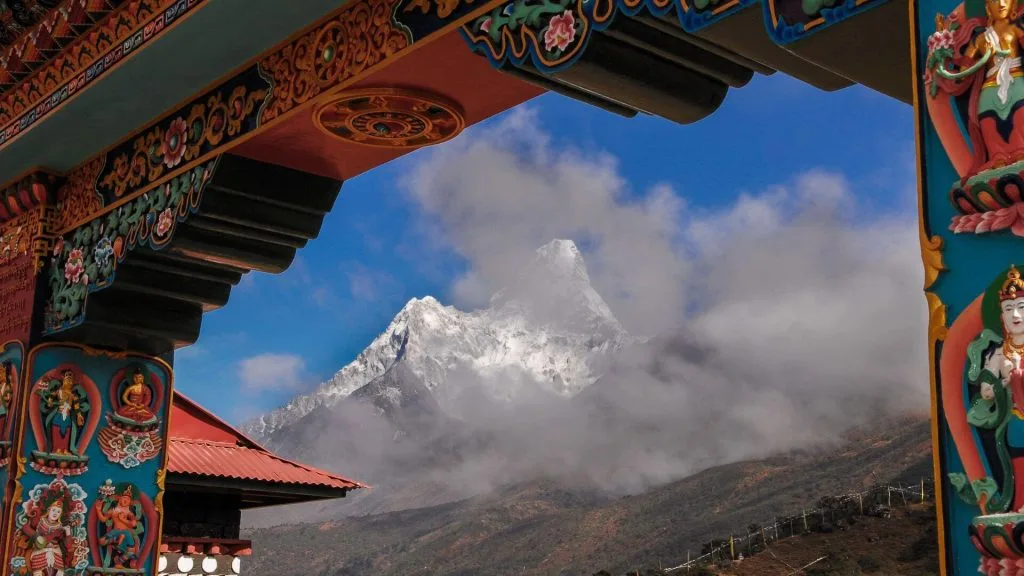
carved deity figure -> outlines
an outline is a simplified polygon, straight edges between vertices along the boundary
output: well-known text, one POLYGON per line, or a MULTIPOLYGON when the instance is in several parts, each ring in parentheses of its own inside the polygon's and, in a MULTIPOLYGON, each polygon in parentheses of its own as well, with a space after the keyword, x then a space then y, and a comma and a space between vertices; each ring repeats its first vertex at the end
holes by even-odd
POLYGON ((7 362, 0 363, 0 441, 8 441, 6 434, 10 413, 12 409, 13 392, 15 383, 15 379, 13 363, 7 362))
POLYGON ((980 506, 989 513, 1008 512, 1024 512, 1024 280, 1016 267, 1011 267, 998 288, 997 300, 991 297, 990 313, 981 334, 966 349, 969 363, 967 376, 971 398, 967 405, 967 420, 977 433, 991 476, 969 483, 963 474, 953 474, 949 477, 963 499, 980 506))
POLYGON ((132 488, 128 486, 119 494, 113 494, 97 501, 94 505, 96 516, 102 525, 98 541, 102 549, 102 559, 105 568, 132 569, 138 568, 139 552, 143 540, 144 526, 141 517, 141 504, 135 499, 132 488))
POLYGON ((23 536, 27 539, 27 566, 32 576, 64 576, 68 547, 67 541, 71 535, 71 527, 64 525, 64 506, 60 499, 54 501, 49 505, 44 514, 22 527, 23 536))
POLYGON ((75 380, 75 373, 71 370, 64 370, 61 380, 52 380, 41 392, 41 412, 45 414, 44 427, 48 434, 49 452, 60 455, 70 455, 77 452, 79 440, 89 412, 91 408, 83 388, 75 380))
POLYGON ((1024 159, 1024 72, 1021 61, 1024 32, 1017 20, 1018 0, 965 0, 968 21, 961 23, 959 13, 948 20, 940 14, 936 18, 936 31, 928 40, 929 49, 927 83, 934 84, 932 95, 938 90, 955 96, 969 94, 967 126, 973 150, 973 159, 969 170, 963 176, 967 178, 985 170, 1001 167, 1024 159), (981 12, 980 5, 984 1, 984 17, 971 12, 981 12))
POLYGON ((121 406, 117 412, 119 416, 141 423, 149 422, 156 419, 156 416, 150 408, 153 398, 152 391, 145 381, 145 376, 141 370, 135 370, 132 375, 130 383, 125 387, 121 394, 121 406))

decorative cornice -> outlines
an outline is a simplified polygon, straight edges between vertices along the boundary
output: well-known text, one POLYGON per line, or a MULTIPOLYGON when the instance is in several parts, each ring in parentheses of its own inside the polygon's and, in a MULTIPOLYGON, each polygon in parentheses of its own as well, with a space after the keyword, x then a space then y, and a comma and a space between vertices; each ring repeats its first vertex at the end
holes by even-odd
POLYGON ((461 32, 473 50, 486 56, 496 68, 510 63, 518 67, 528 64, 545 73, 553 73, 571 66, 584 51, 592 33, 606 29, 620 13, 629 16, 645 13, 658 17, 674 15, 682 29, 694 33, 738 11, 755 4, 756 0, 512 0, 463 26, 461 32))
POLYGON ((57 191, 63 182, 62 177, 50 172, 42 170, 32 172, 0 190, 0 223, 6 222, 39 206, 56 202, 57 191))
MULTIPOLYGON (((19 45, 29 36, 37 35, 46 30, 45 22, 59 12, 57 8, 62 0, 0 0, 0 46, 5 47, 13 45, 19 45)), ((68 5, 74 0, 65 0, 63 4, 68 5)))
POLYGON ((323 103, 391 60, 405 54, 421 39, 457 27, 498 4, 493 0, 477 4, 475 0, 460 0, 445 19, 409 0, 354 0, 298 37, 264 55, 236 73, 99 156, 69 171, 62 196, 63 204, 61 232, 69 232, 134 200, 145 192, 159 186, 239 144, 292 113, 323 103))
POLYGON ((774 42, 784 45, 797 41, 832 25, 848 19, 874 7, 884 4, 891 0, 762 0, 765 21, 768 32, 774 42))
POLYGON ((0 266, 4 266, 11 261, 23 256, 31 256, 34 264, 35 273, 39 274, 43 269, 52 249, 54 238, 52 234, 53 224, 56 217, 56 207, 43 205, 32 208, 9 220, 0 224, 0 266))
POLYGON ((0 146, 4 145, 64 104, 78 93, 181 20, 205 0, 74 0, 58 11, 54 21, 44 20, 46 35, 29 35, 26 39, 31 45, 11 47, 15 51, 0 57, 0 90, 5 90, 0 109, 0 146), (82 26, 90 26, 82 33, 82 26))
POLYGON ((48 279, 50 292, 44 311, 44 334, 52 334, 74 327, 83 321, 89 294, 107 288, 113 283, 118 263, 124 260, 127 254, 140 245, 160 250, 170 242, 179 223, 188 219, 200 206, 203 194, 215 171, 219 158, 215 158, 204 165, 199 165, 140 195, 103 218, 98 218, 56 238, 48 279))

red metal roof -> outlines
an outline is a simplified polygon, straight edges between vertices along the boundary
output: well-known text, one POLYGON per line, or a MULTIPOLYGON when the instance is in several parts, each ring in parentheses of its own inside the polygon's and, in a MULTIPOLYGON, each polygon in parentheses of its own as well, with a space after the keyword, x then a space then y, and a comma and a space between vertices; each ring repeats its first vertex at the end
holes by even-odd
POLYGON ((363 487, 358 483, 333 474, 287 460, 261 448, 220 442, 170 437, 168 472, 173 473, 285 484, 296 484, 343 489, 353 489, 363 487))
POLYGON ((320 487, 346 490, 366 487, 364 485, 335 474, 288 460, 274 454, 178 392, 174 392, 170 425, 168 472, 203 477, 211 477, 262 482, 269 484, 320 487))

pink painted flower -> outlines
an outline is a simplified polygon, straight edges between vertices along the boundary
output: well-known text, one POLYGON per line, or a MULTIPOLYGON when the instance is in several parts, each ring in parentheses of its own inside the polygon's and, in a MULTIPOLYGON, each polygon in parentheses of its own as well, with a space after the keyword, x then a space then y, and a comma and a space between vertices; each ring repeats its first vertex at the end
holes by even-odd
POLYGON ((84 262, 83 251, 77 248, 70 251, 64 270, 65 280, 72 284, 79 283, 84 272, 84 262))
POLYGON ((167 208, 159 214, 158 220, 156 226, 155 231, 156 237, 163 237, 170 231, 173 224, 173 213, 171 209, 167 208))
POLYGON ((188 125, 183 118, 177 118, 172 121, 165 134, 161 143, 159 153, 163 158, 163 162, 167 168, 173 168, 179 164, 184 157, 186 146, 188 125))
POLYGON ((556 46, 560 51, 564 51, 576 37, 575 19, 571 11, 566 10, 560 15, 552 17, 544 34, 545 49, 550 52, 556 46))
POLYGON ((492 19, 488 16, 480 25, 480 29, 482 32, 489 33, 492 23, 492 19))
POLYGON ((954 36, 953 32, 949 30, 941 30, 930 35, 927 41, 928 51, 930 53, 934 52, 940 49, 953 49, 955 45, 954 36))
POLYGON ((62 253, 64 245, 64 241, 62 237, 58 237, 54 245, 53 252, 53 256, 58 256, 62 253))

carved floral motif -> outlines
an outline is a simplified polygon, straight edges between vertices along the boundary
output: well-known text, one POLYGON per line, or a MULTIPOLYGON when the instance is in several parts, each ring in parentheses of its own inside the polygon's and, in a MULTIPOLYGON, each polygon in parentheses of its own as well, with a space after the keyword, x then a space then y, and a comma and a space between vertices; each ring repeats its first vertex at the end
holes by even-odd
POLYGON ((74 225, 87 219, 99 211, 102 207, 102 198, 97 191, 97 182, 106 162, 106 156, 102 156, 86 163, 72 172, 58 192, 59 204, 59 219, 57 223, 57 230, 64 231, 74 225))
POLYGON ((461 27, 462 34, 473 50, 486 56, 494 66, 500 67, 507 63, 519 66, 528 64, 545 73, 553 73, 572 65, 584 51, 592 32, 606 29, 619 13, 629 16, 645 13, 660 17, 675 13, 684 26, 700 29, 710 22, 710 17, 682 4, 679 0, 513 0, 461 27))
POLYGON ((260 123, 266 123, 307 102, 338 84, 356 76, 412 45, 413 40, 409 32, 391 20, 396 4, 395 0, 367 0, 351 3, 335 18, 311 31, 260 61, 259 68, 261 75, 271 81, 274 87, 266 105, 260 115, 260 123))
POLYGON ((51 333, 65 329, 81 321, 88 293, 107 287, 113 281, 117 263, 139 244, 159 248, 171 241, 176 224, 183 221, 199 207, 203 193, 214 172, 218 161, 214 160, 182 173, 154 189, 128 202, 57 239, 53 249, 49 280, 51 292, 46 306, 44 331, 51 333))
POLYGON ((508 60, 520 65, 529 58, 539 70, 553 70, 572 63, 581 53, 592 27, 590 14, 584 11, 584 3, 577 0, 514 0, 462 27, 463 33, 474 49, 485 54, 495 65, 508 60))
POLYGON ((246 122, 254 119, 257 106, 267 96, 264 90, 251 91, 245 84, 231 89, 216 90, 203 101, 192 105, 187 112, 174 115, 157 124, 132 141, 132 151, 111 155, 113 164, 99 176, 98 185, 101 195, 108 200, 120 198, 127 193, 157 181, 169 171, 198 158, 225 138, 240 135, 246 122))

